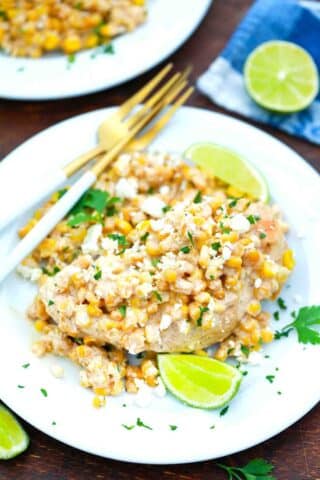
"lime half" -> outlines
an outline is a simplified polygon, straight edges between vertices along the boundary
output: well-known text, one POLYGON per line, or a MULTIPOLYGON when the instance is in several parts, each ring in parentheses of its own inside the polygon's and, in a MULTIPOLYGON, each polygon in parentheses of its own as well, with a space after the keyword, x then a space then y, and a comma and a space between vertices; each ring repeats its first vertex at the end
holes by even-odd
POLYGON ((189 147, 183 155, 190 160, 206 173, 214 176, 233 186, 238 190, 256 199, 267 202, 269 196, 267 183, 260 173, 248 162, 236 153, 222 146, 211 143, 199 143, 189 147))
POLYGON ((317 68, 311 56, 302 48, 293 43, 282 41, 271 41, 262 44, 249 55, 244 68, 245 85, 250 95, 257 103, 266 108, 277 112, 286 113, 294 112, 302 110, 310 105, 317 95, 319 88, 318 73, 317 68))
POLYGON ((222 407, 232 399, 238 391, 242 377, 241 373, 235 368, 225 363, 203 356, 184 354, 158 354, 158 364, 161 378, 165 385, 171 393, 185 403, 196 408, 211 409, 222 407))
POLYGON ((3 460, 10 459, 25 451, 29 444, 29 437, 23 429, 18 422, 8 410, 4 406, 0 405, 0 459, 3 460))

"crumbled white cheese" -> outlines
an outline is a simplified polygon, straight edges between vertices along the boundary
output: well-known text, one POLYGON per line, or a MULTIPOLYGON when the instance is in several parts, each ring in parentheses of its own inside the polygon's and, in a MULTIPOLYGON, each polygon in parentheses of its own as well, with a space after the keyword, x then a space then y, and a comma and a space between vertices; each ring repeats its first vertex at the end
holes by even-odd
POLYGON ((64 368, 57 364, 53 364, 52 366, 51 364, 50 370, 52 374, 55 378, 62 378, 64 375, 64 368))
POLYGON ((144 200, 144 201, 141 206, 141 208, 144 212, 153 217, 158 218, 162 217, 163 213, 163 209, 166 205, 161 199, 154 196, 151 196, 144 200))
POLYGON ((188 333, 188 332, 190 329, 190 324, 185 320, 181 320, 179 323, 179 331, 184 334, 188 333))
POLYGON ((101 241, 101 244, 102 248, 112 254, 116 252, 118 249, 118 244, 117 240, 113 240, 113 239, 107 237, 103 237, 101 241))
POLYGON ((261 353, 255 351, 251 351, 249 355, 247 361, 250 364, 256 366, 260 365, 262 361, 262 357, 263 358, 261 353))
POLYGON ((172 322, 172 318, 171 316, 167 314, 163 314, 161 318, 160 325, 160 330, 165 330, 170 326, 172 322))
POLYGON ((293 301, 297 304, 301 304, 303 300, 302 296, 299 294, 295 294, 293 297, 293 301))
POLYGON ((35 268, 22 265, 19 265, 16 270, 19 275, 27 280, 31 281, 32 282, 37 282, 38 280, 42 274, 42 270, 39 268, 35 268))
POLYGON ((143 380, 137 379, 136 378, 135 382, 138 388, 138 391, 135 396, 134 401, 135 405, 136 405, 141 408, 145 408, 151 404, 152 400, 152 396, 151 389, 147 386, 143 380))
POLYGON ((259 288, 262 284, 262 279, 260 278, 256 278, 254 284, 255 288, 259 288))
POLYGON ((246 217, 244 215, 240 214, 236 214, 230 219, 229 224, 231 229, 235 231, 237 231, 241 233, 244 233, 250 230, 250 223, 246 217))
POLYGON ((170 187, 167 185, 162 185, 159 190, 159 191, 161 195, 165 195, 169 194, 170 190, 170 187))
POLYGON ((99 248, 98 241, 102 233, 102 225, 100 224, 96 224, 91 226, 88 230, 81 247, 83 253, 94 253, 98 252, 99 248))
POLYGON ((222 257, 224 260, 228 260, 231 256, 231 250, 229 246, 225 245, 224 247, 223 245, 222 252, 222 257))
POLYGON ((115 187, 115 192, 118 197, 120 197, 130 199, 136 197, 137 193, 138 186, 137 181, 135 178, 120 178, 115 187))
POLYGON ((79 306, 75 314, 75 322, 77 326, 81 327, 85 327, 89 325, 90 321, 90 319, 87 313, 86 308, 79 308, 79 306))
POLYGON ((153 392, 156 397, 163 398, 166 394, 166 389, 160 377, 158 380, 158 384, 157 386, 153 388, 153 392))
POLYGON ((140 284, 137 288, 137 294, 143 297, 146 297, 152 292, 153 288, 152 284, 150 283, 144 282, 146 283, 140 284))

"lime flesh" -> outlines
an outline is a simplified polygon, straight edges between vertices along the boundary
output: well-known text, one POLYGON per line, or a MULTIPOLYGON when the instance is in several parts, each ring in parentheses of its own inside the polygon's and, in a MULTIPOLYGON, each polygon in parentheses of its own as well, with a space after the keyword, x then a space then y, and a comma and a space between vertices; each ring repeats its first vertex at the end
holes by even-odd
POLYGON ((222 407, 230 401, 236 394, 239 388, 242 377, 241 373, 235 368, 227 364, 208 357, 185 354, 158 354, 158 364, 161 378, 166 387, 172 394, 185 403, 193 407, 204 409, 213 409, 222 407))
POLYGON ((25 451, 29 444, 29 437, 23 429, 18 422, 8 410, 4 406, 0 405, 0 459, 4 460, 10 459, 25 451))
POLYGON ((225 147, 211 143, 199 143, 189 147, 183 155, 190 160, 207 174, 214 176, 231 185, 241 192, 247 194, 252 198, 267 202, 269 196, 267 183, 260 173, 248 162, 236 153, 225 147))
POLYGON ((319 85, 317 68, 311 56, 302 48, 293 43, 282 41, 271 41, 262 44, 250 54, 245 64, 244 71, 245 84, 249 94, 258 104, 270 110, 282 113, 288 113, 300 111, 309 106, 315 98, 319 90, 319 85))

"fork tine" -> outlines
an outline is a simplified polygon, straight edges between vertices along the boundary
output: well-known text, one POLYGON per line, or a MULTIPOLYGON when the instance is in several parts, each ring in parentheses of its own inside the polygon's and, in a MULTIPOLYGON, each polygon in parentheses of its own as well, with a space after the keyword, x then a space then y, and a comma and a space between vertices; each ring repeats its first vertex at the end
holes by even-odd
POLYGON ((177 83, 184 79, 188 74, 188 69, 181 73, 177 73, 166 82, 153 96, 149 98, 136 114, 132 115, 125 123, 125 124, 128 129, 132 127, 140 118, 164 96, 165 96, 175 83, 177 83))
POLYGON ((151 91, 156 87, 172 68, 174 64, 169 63, 153 78, 137 92, 120 106, 116 112, 117 115, 121 118, 126 117, 133 108, 144 100, 151 91))
MULTIPOLYGON (((146 125, 167 103, 162 102, 154 106, 152 110, 143 117, 124 138, 117 143, 111 150, 98 161, 95 164, 91 169, 92 173, 93 172, 97 178, 103 171, 111 162, 124 148, 135 136, 138 132, 142 130, 146 125)), ((168 115, 169 111, 164 115, 168 120, 162 124, 165 125, 180 105, 186 101, 193 91, 193 86, 184 94, 181 97, 170 109, 171 115, 168 115)), ((170 101, 168 96, 168 102, 170 101)))
MULTIPOLYGON (((179 97, 179 98, 160 118, 146 133, 139 138, 131 141, 128 147, 128 151, 140 150, 144 150, 154 139, 157 135, 165 126, 171 119, 176 112, 179 107, 184 104, 194 91, 194 87, 189 87, 187 91, 179 97)), ((167 106, 179 92, 182 89, 177 87, 177 88, 169 94, 161 106, 167 106)))

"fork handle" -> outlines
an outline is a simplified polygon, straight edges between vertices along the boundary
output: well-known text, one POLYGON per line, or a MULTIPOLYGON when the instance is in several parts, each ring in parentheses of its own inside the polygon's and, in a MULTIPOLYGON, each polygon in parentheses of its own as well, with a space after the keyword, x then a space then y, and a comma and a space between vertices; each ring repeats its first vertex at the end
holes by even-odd
POLYGON ((0 260, 0 283, 25 257, 31 253, 34 249, 53 229, 56 225, 70 210, 88 188, 96 181, 96 177, 93 172, 89 170, 80 177, 67 192, 40 220, 35 226, 17 245, 6 257, 0 260))
POLYGON ((67 178, 65 173, 61 168, 47 172, 39 178, 35 178, 28 192, 25 192, 18 197, 15 197, 14 202, 9 202, 5 192, 0 193, 0 203, 6 207, 1 209, 0 214, 0 231, 19 216, 26 212, 30 208, 31 208, 40 201, 47 197, 53 192, 58 189, 67 178), (1 199, 2 195, 7 198, 1 199))

